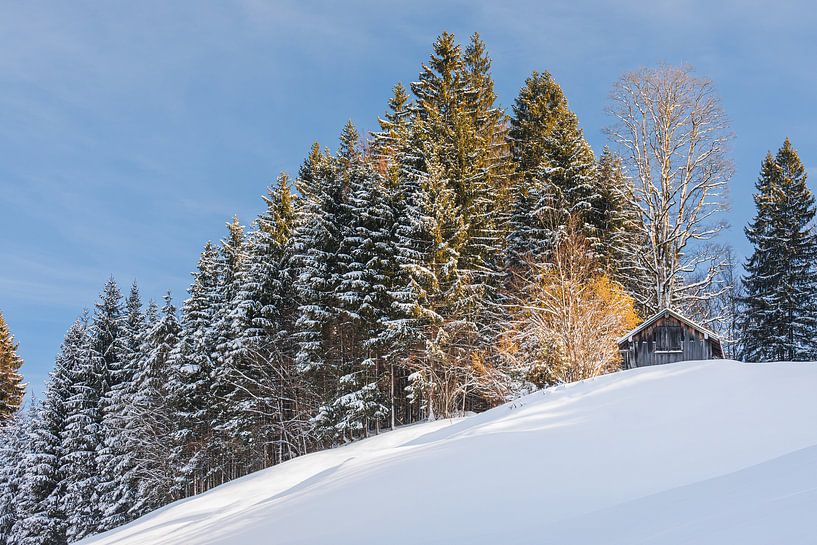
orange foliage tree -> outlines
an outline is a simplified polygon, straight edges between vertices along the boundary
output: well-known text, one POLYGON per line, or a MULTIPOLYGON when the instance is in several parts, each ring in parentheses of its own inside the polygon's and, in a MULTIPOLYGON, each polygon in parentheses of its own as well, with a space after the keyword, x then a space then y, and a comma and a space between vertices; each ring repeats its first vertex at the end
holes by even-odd
POLYGON ((620 369, 621 359, 615 340, 638 324, 639 320, 633 299, 620 284, 611 279, 602 269, 590 251, 588 241, 569 228, 556 243, 547 264, 528 263, 533 273, 532 278, 515 298, 510 326, 500 344, 507 358, 526 379, 539 386, 585 379, 620 369))

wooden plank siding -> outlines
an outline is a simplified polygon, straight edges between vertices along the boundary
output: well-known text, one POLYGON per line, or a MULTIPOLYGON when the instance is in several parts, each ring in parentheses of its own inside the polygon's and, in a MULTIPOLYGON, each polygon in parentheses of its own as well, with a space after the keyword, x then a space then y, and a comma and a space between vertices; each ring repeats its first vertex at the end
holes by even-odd
POLYGON ((722 357, 719 341, 710 337, 708 333, 701 331, 670 314, 666 314, 642 329, 636 331, 620 343, 620 350, 622 354, 624 368, 631 368, 667 364, 681 361, 694 360, 702 360, 722 357))

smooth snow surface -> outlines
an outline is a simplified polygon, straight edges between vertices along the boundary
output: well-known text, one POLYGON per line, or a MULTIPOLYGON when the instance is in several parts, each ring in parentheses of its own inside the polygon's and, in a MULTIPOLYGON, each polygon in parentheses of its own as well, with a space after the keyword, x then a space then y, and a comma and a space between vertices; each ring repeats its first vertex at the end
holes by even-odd
POLYGON ((457 421, 441 421, 408 427, 348 446, 306 456, 227 484, 198 497, 173 504, 122 528, 81 542, 85 545, 341 545, 504 544, 661 545, 694 544, 789 545, 817 543, 817 364, 790 363, 754 365, 714 361, 682 363, 628 371, 540 392, 482 414, 457 421))

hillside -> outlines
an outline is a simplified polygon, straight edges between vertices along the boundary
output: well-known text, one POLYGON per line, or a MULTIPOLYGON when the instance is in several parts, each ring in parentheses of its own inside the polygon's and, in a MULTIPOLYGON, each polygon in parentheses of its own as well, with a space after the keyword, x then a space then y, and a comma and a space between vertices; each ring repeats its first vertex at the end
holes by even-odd
POLYGON ((676 364, 623 372, 588 381, 545 390, 477 416, 411 426, 341 448, 309 455, 224 485, 198 497, 180 501, 117 530, 80 542, 84 545, 111 545, 398 544, 645 544, 801 544, 817 542, 812 516, 817 506, 817 364, 750 365, 719 361, 676 364))

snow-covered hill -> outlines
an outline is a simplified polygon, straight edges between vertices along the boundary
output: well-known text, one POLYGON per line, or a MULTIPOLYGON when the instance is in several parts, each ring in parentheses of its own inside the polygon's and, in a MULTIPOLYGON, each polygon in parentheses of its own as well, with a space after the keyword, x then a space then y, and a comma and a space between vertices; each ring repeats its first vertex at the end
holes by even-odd
POLYGON ((817 364, 781 364, 747 365, 723 361, 684 363, 630 371, 547 390, 471 418, 414 425, 341 448, 306 456, 228 484, 200 496, 171 505, 122 528, 81 542, 88 545, 445 544, 673 545, 678 544, 817 544, 817 364))

